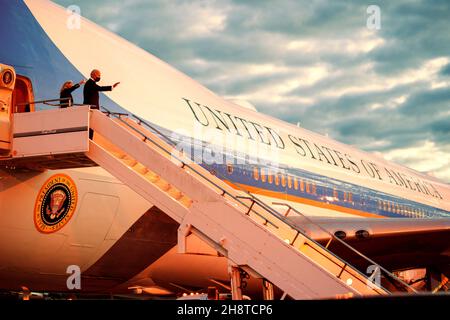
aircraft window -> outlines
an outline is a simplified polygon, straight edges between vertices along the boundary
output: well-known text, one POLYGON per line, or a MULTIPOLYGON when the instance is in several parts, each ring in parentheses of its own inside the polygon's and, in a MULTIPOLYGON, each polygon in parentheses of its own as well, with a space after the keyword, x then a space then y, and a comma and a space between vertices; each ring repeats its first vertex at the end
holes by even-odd
POLYGON ((299 187, 297 177, 294 177, 294 189, 297 190, 298 190, 299 187))
POLYGON ((227 164, 227 170, 228 174, 232 174, 234 169, 232 165, 231 164, 227 164))
POLYGON ((259 171, 257 167, 254 167, 253 172, 254 178, 255 180, 259 180, 259 171))
POLYGON ((261 168, 261 180, 262 182, 266 182, 266 178, 265 169, 263 168, 261 168))
POLYGON ((283 187, 286 187, 286 176, 283 174, 281 174, 281 183, 283 187))
POLYGON ((289 175, 287 176, 288 188, 292 189, 292 177, 289 175))

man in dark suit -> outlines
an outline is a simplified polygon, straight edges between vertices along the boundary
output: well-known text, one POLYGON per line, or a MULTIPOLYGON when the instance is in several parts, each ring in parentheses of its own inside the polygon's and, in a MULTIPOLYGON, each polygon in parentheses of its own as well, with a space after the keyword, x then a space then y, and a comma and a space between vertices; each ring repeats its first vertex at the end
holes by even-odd
MULTIPOLYGON (((91 77, 85 84, 83 92, 84 98, 83 104, 87 105, 91 105, 91 109, 99 109, 99 91, 112 91, 120 82, 115 83, 113 86, 101 86, 97 85, 101 78, 101 74, 99 70, 95 69, 91 71, 91 77)), ((94 132, 90 127, 89 132, 89 138, 93 140, 94 132)))
POLYGON ((91 73, 91 78, 86 82, 83 90, 84 98, 83 104, 92 106, 91 109, 99 109, 99 91, 112 91, 120 82, 115 83, 113 86, 101 86, 97 85, 101 78, 101 74, 99 70, 94 69, 91 73))

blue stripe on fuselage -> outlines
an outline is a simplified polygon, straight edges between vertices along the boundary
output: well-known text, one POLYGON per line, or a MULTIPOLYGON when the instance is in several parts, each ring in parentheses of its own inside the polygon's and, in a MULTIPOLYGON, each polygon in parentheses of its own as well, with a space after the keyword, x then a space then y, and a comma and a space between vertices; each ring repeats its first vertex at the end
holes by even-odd
POLYGON ((186 141, 191 141, 192 150, 184 150, 186 154, 190 154, 193 161, 197 162, 223 180, 238 184, 244 187, 249 186, 263 191, 265 190, 275 192, 282 199, 284 194, 298 198, 298 202, 302 202, 302 198, 338 206, 384 217, 405 218, 450 218, 450 212, 445 210, 406 199, 365 187, 300 169, 280 164, 276 167, 267 165, 271 161, 261 161, 262 164, 256 164, 253 158, 249 155, 240 155, 239 159, 233 154, 222 152, 223 148, 219 146, 215 147, 207 143, 177 134, 154 125, 167 137, 171 137, 171 141, 174 146, 186 147, 186 141), (303 180, 305 185, 302 191, 299 185, 296 190, 293 185, 289 188, 287 181, 284 186, 280 180, 277 186, 274 178, 272 183, 268 183, 268 177, 264 183, 261 178, 261 168, 267 174, 269 169, 273 174, 278 173, 292 179, 303 180), (229 160, 233 167, 232 173, 228 173, 228 167, 226 163, 205 163, 203 159, 196 159, 197 155, 204 155, 206 150, 213 150, 216 154, 212 158, 216 159, 229 160), (259 178, 255 179, 254 172, 255 167, 259 173, 259 178), (308 193, 306 183, 310 184, 308 193), (245 164, 236 164, 241 162, 245 160, 245 164))
POLYGON ((221 178, 243 186, 248 186, 262 190, 267 190, 278 193, 281 199, 284 194, 296 197, 301 204, 303 198, 324 203, 338 206, 384 217, 403 218, 450 218, 450 212, 403 198, 394 196, 389 194, 329 177, 324 176, 295 168, 281 167, 276 168, 260 165, 233 165, 233 170, 231 174, 227 171, 227 166, 215 164, 209 165, 202 165, 209 170, 213 170, 221 178), (267 173, 270 168, 273 178, 272 184, 268 182, 267 176, 264 183, 261 178, 261 168, 267 173), (278 186, 275 182, 275 173, 279 174, 279 179, 278 186), (287 180, 288 175, 291 177, 291 187, 289 187, 287 180), (294 188, 294 179, 298 180, 298 187, 294 188), (284 187, 281 181, 283 174, 285 178, 284 187), (254 172, 255 168, 258 172, 258 176, 255 178, 254 172), (300 181, 303 181, 303 188, 300 187, 300 181))

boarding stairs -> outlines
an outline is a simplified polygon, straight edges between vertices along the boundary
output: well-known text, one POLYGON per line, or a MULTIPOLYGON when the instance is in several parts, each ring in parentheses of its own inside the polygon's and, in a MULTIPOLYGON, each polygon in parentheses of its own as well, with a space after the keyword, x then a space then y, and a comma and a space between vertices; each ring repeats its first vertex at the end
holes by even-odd
MULTIPOLYGON (((291 223, 286 216, 250 193, 234 188, 174 148, 167 137, 156 128, 139 117, 106 111, 90 110, 87 105, 74 108, 51 110, 15 115, 13 126, 14 136, 11 153, 0 160, 0 165, 8 165, 11 169, 22 168, 49 169, 99 165, 164 212, 180 224, 178 232, 178 248, 181 253, 186 252, 186 237, 192 233, 204 240, 229 260, 232 285, 240 280, 232 274, 236 270, 243 270, 250 274, 276 286, 293 299, 310 299, 341 298, 391 294, 388 290, 375 283, 364 274, 309 237, 306 231, 291 223), (96 133, 91 141, 88 137, 88 127, 96 133)), ((407 284, 368 258, 364 257, 381 271, 384 277, 388 277, 408 292, 414 291, 407 284)), ((339 241, 349 246, 329 232, 330 241, 339 241)), ((296 210, 289 206, 288 210, 296 210)))

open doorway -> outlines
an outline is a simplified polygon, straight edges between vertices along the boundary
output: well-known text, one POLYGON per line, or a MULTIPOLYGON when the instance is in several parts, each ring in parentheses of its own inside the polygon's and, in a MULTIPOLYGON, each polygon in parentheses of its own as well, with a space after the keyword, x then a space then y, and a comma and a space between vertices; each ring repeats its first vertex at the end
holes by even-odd
POLYGON ((30 79, 23 76, 17 75, 16 77, 16 81, 13 93, 12 103, 13 107, 13 112, 16 113, 29 112, 33 112, 35 108, 34 105, 28 102, 34 101, 32 85, 30 79))

